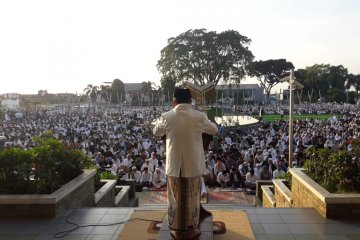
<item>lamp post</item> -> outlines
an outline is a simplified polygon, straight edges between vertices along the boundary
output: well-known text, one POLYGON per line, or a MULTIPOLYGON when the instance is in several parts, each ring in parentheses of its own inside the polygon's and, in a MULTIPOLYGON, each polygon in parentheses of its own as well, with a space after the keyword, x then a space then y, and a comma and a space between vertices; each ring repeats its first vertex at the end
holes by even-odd
POLYGON ((289 116, 289 160, 288 158, 289 163, 288 164, 290 168, 292 167, 293 151, 293 119, 294 101, 294 71, 292 68, 290 71, 289 87, 290 89, 290 97, 289 116))
POLYGON ((289 138, 289 155, 288 164, 290 168, 292 167, 293 157, 293 121, 294 101, 294 90, 297 89, 301 89, 305 87, 294 79, 294 69, 290 69, 290 76, 287 76, 281 79, 280 78, 280 82, 289 82, 289 98, 290 96, 289 103, 289 134, 288 132, 289 138))

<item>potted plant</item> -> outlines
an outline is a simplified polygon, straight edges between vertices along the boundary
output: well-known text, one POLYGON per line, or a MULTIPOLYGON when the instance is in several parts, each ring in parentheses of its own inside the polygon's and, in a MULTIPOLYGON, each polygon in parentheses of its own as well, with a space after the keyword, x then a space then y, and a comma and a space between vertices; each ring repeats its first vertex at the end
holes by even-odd
POLYGON ((6 148, 0 151, 0 217, 53 217, 67 207, 79 206, 94 206, 94 193, 88 195, 89 188, 94 188, 94 177, 97 170, 85 170, 92 166, 92 161, 85 156, 81 151, 52 137, 51 133, 49 132, 34 138, 35 146, 29 150, 24 150, 16 147, 10 148, 6 148))
POLYGON ((292 194, 293 202, 295 207, 313 207, 324 217, 328 218, 339 217, 345 217, 347 218, 360 216, 360 143, 352 140, 347 147, 342 147, 336 151, 328 148, 319 149, 312 147, 308 147, 308 158, 304 165, 304 169, 300 169, 294 168, 289 170, 292 174, 292 194))

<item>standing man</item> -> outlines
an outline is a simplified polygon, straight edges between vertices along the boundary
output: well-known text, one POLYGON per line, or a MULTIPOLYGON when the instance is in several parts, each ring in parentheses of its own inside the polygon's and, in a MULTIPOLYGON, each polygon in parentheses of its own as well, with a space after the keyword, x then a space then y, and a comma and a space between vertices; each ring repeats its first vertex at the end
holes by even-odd
POLYGON ((153 130, 153 133, 157 136, 161 136, 166 135, 166 173, 168 177, 168 223, 171 230, 171 236, 175 239, 192 239, 201 234, 197 227, 198 226, 200 209, 200 195, 201 177, 205 170, 205 156, 203 148, 202 133, 215 134, 219 131, 216 125, 210 121, 204 113, 194 110, 191 105, 191 94, 189 89, 176 88, 174 93, 173 104, 173 109, 163 114, 153 130))

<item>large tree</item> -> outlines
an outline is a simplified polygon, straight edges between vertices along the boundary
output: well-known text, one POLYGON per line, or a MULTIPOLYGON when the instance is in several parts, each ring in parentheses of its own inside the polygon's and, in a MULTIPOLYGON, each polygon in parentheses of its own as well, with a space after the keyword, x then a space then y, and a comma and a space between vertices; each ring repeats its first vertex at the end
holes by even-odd
MULTIPOLYGON (((170 76, 166 75, 167 76, 162 76, 161 81, 160 79, 161 86, 163 93, 164 94, 170 98, 171 95, 172 97, 175 89, 176 84, 176 80, 175 77, 170 76)), ((168 99, 169 100, 170 102, 170 99, 168 99)))
POLYGON ((119 79, 114 79, 111 85, 111 103, 121 103, 124 99, 125 101, 125 90, 124 83, 119 79))
POLYGON ((360 74, 355 75, 353 74, 349 74, 348 77, 348 81, 346 86, 344 86, 348 89, 351 89, 349 88, 354 87, 357 93, 358 92, 360 91, 360 74))
POLYGON ((332 66, 328 64, 315 64, 305 68, 303 71, 304 78, 299 80, 304 86, 304 92, 309 94, 312 93, 308 100, 315 101, 321 98, 324 98, 330 101, 342 101, 342 97, 338 97, 345 94, 345 88, 349 88, 353 83, 353 81, 346 68, 341 65, 336 66, 332 66), (341 91, 344 94, 340 94, 341 91))
POLYGON ((274 86, 280 82, 280 79, 290 72, 289 71, 289 70, 294 68, 293 64, 290 62, 286 61, 286 59, 269 59, 271 60, 261 61, 256 61, 251 64, 250 69, 250 75, 257 78, 259 80, 260 84, 264 89, 267 96, 268 100, 270 95, 271 90, 274 86))
POLYGON ((101 100, 106 102, 110 102, 111 87, 108 85, 100 85, 100 91, 99 91, 101 98, 101 100))
POLYGON ((142 96, 142 100, 143 100, 149 103, 150 105, 153 99, 153 96, 156 85, 154 82, 148 81, 147 82, 143 82, 141 83, 142 85, 141 92, 142 96))
POLYGON ((144 95, 149 96, 150 96, 152 91, 155 90, 155 86, 156 86, 154 82, 148 81, 147 82, 143 82, 141 83, 142 85, 141 91, 144 95))
POLYGON ((159 72, 165 77, 172 77, 179 83, 188 81, 201 86, 211 82, 218 85, 219 81, 239 83, 246 75, 246 66, 253 60, 253 56, 248 47, 251 41, 250 39, 240 34, 236 31, 230 30, 219 33, 212 31, 209 32, 205 29, 196 29, 194 30, 189 30, 173 38, 168 39, 168 45, 161 50, 161 57, 157 65, 159 72))

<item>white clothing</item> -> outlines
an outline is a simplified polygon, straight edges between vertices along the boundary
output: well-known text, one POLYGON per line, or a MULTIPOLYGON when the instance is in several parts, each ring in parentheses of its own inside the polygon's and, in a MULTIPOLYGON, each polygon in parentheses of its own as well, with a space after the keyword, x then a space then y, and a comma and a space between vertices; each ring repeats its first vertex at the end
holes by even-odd
POLYGON ((145 172, 142 173, 141 176, 140 182, 142 183, 145 182, 152 182, 152 174, 149 170, 147 173, 145 172))
POLYGON ((201 176, 205 171, 205 161, 204 163, 205 156, 203 148, 202 133, 205 132, 211 134, 216 134, 218 131, 216 124, 211 122, 203 112, 194 110, 190 104, 179 104, 173 109, 163 114, 153 130, 153 133, 157 136, 161 136, 166 135, 166 173, 168 176, 181 177, 190 177, 201 176))

